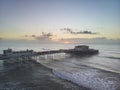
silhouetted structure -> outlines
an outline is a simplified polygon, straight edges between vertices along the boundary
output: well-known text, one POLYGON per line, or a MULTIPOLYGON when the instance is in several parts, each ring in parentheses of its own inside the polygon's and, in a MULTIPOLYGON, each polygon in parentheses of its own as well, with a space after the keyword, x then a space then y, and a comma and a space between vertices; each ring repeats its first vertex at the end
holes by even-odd
POLYGON ((82 55, 90 55, 97 54, 100 52, 97 50, 93 49, 89 49, 89 46, 83 45, 78 45, 80 46, 75 46, 75 48, 71 49, 64 49, 56 50, 44 51, 36 52, 32 50, 27 50, 29 49, 22 51, 14 51, 11 49, 3 50, 3 54, 0 55, 0 58, 5 59, 17 58, 18 59, 22 61, 23 60, 27 60, 31 59, 32 61, 33 57, 35 60, 35 58, 40 56, 43 55, 53 54, 60 53, 64 53, 74 55, 79 55, 77 56, 82 55))

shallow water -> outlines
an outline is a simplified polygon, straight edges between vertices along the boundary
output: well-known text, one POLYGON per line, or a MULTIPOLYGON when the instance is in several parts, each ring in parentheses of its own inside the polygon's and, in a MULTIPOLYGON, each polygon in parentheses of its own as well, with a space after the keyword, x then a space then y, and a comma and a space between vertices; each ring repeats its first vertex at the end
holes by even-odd
POLYGON ((119 53, 120 53, 119 49, 120 49, 117 45, 116 47, 114 46, 96 46, 96 47, 91 45, 92 48, 95 48, 100 50, 100 53, 98 55, 78 57, 72 57, 68 55, 63 55, 56 56, 60 58, 58 59, 57 60, 55 56, 51 61, 49 58, 45 60, 40 60, 39 62, 43 64, 48 67, 53 69, 53 73, 58 76, 62 78, 63 79, 65 79, 86 87, 91 88, 93 90, 119 90, 120 88, 120 58, 119 53), (62 60, 61 57, 64 57, 62 60))
MULTIPOLYGON (((93 90, 119 90, 120 88, 120 46, 118 45, 99 45, 101 44, 96 45, 90 44, 90 48, 98 49, 100 53, 97 55, 81 57, 71 57, 70 55, 62 53, 63 54, 56 54, 52 55, 42 56, 37 61, 45 66, 50 68, 53 70, 53 74, 63 79, 68 80, 82 86, 89 88, 93 90)), ((31 44, 26 48, 25 45, 15 45, 17 46, 13 48, 16 50, 19 50, 24 49, 31 48, 37 51, 44 50, 43 48, 52 49, 71 48, 75 46, 74 44, 67 44, 59 45, 55 44, 45 45, 40 45, 36 44, 35 46, 31 44)), ((0 70, 3 71, 6 69, 2 67, 2 62, 0 62, 0 70)), ((6 48, 8 46, 4 47, 4 46, 0 49, 2 50, 6 48)))

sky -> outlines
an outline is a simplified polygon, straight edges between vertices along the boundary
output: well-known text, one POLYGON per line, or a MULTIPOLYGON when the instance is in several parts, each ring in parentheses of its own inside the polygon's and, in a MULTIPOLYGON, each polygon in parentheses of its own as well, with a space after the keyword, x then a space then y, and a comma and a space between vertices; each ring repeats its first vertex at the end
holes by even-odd
POLYGON ((110 39, 120 39, 120 0, 0 0, 0 38, 3 39, 27 39, 31 40, 45 38, 51 39, 56 41, 59 39, 63 39, 70 38, 74 39, 75 38, 100 38, 104 37, 110 39))

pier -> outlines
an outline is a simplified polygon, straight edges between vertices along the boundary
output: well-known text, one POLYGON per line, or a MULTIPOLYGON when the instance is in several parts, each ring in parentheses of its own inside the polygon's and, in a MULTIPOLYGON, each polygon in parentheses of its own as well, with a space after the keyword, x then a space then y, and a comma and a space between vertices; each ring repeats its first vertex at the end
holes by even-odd
POLYGON ((44 58, 47 58, 50 54, 53 59, 55 54, 63 53, 67 54, 80 56, 81 55, 90 55, 97 54, 100 52, 97 50, 93 49, 89 49, 89 47, 84 45, 78 45, 80 46, 76 46, 72 49, 64 49, 54 50, 42 51, 36 52, 32 50, 27 50, 29 49, 22 51, 14 51, 11 49, 3 50, 3 54, 0 55, 0 59, 4 60, 9 63, 14 63, 14 62, 16 63, 23 62, 23 63, 31 61, 38 62, 36 61, 42 57, 40 56, 44 56, 44 58))

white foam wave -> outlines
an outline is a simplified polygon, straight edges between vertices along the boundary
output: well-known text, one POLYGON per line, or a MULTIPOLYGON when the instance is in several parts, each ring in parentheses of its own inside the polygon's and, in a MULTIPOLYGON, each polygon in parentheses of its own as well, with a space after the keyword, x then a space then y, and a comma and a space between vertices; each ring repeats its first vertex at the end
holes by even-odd
MULTIPOLYGON (((79 85, 83 85, 84 86, 92 89, 93 90, 117 90, 120 85, 116 80, 110 80, 112 79, 109 77, 102 77, 100 76, 98 71, 93 69, 88 69, 90 70, 82 70, 79 72, 70 72, 70 73, 65 71, 57 70, 58 71, 53 70, 53 73, 63 79, 65 79, 73 82, 79 85)), ((113 78, 115 79, 115 77, 113 78)))

